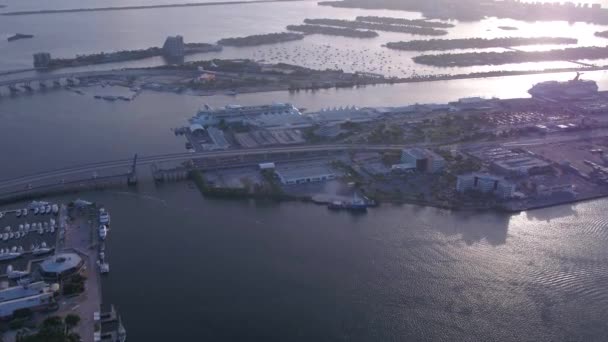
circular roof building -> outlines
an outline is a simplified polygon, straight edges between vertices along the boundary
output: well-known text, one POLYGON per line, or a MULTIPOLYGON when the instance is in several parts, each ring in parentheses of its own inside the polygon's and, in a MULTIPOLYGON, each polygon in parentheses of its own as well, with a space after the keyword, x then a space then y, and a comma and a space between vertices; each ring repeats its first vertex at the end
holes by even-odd
POLYGON ((75 253, 61 253, 56 255, 51 256, 44 260, 40 265, 40 270, 43 277, 48 278, 60 278, 79 272, 84 263, 83 259, 79 255, 75 253))

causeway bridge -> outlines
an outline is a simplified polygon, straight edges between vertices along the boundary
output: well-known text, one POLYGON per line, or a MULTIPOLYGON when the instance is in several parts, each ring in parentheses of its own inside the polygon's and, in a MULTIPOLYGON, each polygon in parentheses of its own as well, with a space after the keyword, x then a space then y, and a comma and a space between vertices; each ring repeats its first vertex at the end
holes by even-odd
POLYGON ((265 160, 272 161, 274 157, 283 159, 291 157, 314 156, 321 156, 339 152, 400 150, 408 146, 402 145, 370 145, 348 144, 333 144, 331 145, 303 145, 295 146, 224 150, 197 152, 142 156, 117 160, 96 162, 41 172, 8 179, 0 180, 0 200, 8 201, 29 194, 40 196, 60 191, 65 188, 86 188, 87 183, 101 184, 110 183, 132 184, 137 182, 137 168, 145 165, 150 166, 168 162, 175 163, 204 160, 208 164, 212 164, 218 167, 229 167, 235 164, 243 163, 248 158, 255 157, 259 160, 265 160))

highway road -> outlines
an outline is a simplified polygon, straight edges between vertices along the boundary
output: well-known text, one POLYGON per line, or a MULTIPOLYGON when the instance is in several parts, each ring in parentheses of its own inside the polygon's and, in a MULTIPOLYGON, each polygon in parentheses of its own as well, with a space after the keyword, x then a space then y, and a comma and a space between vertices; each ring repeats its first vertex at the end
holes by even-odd
MULTIPOLYGON (((138 166, 156 163, 185 161, 193 159, 207 158, 249 156, 254 155, 286 153, 311 152, 347 151, 349 150, 372 151, 401 150, 407 146, 401 145, 307 145, 305 146, 297 146, 230 150, 169 154, 139 157, 137 161, 138 166)), ((53 183, 59 184, 62 180, 76 175, 89 174, 106 170, 115 169, 123 167, 127 169, 131 167, 133 159, 125 159, 92 163, 75 166, 32 174, 10 179, 0 180, 0 193, 9 190, 13 190, 16 188, 26 188, 30 185, 38 182, 53 183)))

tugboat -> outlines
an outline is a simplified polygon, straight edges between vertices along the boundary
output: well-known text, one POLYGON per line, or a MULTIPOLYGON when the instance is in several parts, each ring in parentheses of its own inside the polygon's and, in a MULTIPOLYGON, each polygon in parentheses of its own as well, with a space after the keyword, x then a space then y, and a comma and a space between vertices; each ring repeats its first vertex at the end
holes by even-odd
POLYGON ((346 210, 354 212, 366 212, 369 205, 366 200, 360 198, 355 194, 352 200, 348 201, 334 201, 328 205, 328 209, 333 210, 346 210))

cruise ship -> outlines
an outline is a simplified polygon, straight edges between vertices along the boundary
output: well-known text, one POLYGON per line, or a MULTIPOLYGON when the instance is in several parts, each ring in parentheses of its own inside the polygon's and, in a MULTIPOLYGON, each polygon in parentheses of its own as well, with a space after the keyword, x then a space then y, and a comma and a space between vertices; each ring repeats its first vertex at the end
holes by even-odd
POLYGON ((217 108, 213 108, 207 105, 203 106, 194 117, 190 119, 190 123, 195 124, 199 124, 205 126, 213 126, 218 124, 222 121, 227 123, 242 122, 246 122, 257 118, 270 116, 275 117, 280 117, 284 116, 291 117, 300 117, 301 113, 296 107, 291 104, 283 103, 274 103, 276 104, 252 106, 228 105, 224 107, 217 108))
POLYGON ((598 87, 596 82, 591 80, 580 80, 580 73, 577 73, 577 76, 573 79, 565 82, 551 81, 542 82, 534 85, 528 92, 535 98, 549 99, 554 100, 571 100, 587 98, 597 95, 598 91, 598 87))

